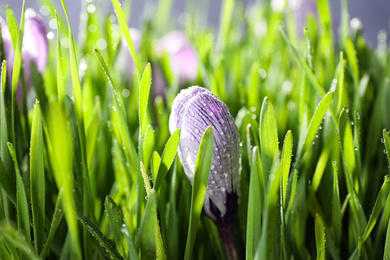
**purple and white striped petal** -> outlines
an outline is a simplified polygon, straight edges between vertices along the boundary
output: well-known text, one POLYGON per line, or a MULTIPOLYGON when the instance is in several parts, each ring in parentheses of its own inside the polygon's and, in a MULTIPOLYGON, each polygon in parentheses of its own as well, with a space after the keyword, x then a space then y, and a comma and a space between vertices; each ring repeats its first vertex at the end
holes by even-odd
POLYGON ((237 196, 240 176, 240 137, 233 118, 229 112, 228 107, 207 89, 196 86, 194 86, 181 91, 174 101, 169 124, 170 132, 173 133, 177 128, 181 128, 181 135, 178 153, 186 174, 192 184, 194 173, 197 154, 203 134, 209 125, 212 127, 214 136, 214 148, 209 178, 204 204, 204 210, 208 216, 215 220, 222 219, 226 213, 232 211, 231 205, 236 205, 236 200, 233 204, 229 199, 237 200, 237 196))

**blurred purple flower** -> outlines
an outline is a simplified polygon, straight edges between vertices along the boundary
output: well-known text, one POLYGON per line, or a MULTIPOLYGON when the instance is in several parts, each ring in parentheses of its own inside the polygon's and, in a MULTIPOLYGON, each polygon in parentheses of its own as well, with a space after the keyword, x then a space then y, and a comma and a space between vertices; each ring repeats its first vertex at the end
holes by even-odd
MULTIPOLYGON (((48 58, 48 42, 46 29, 41 17, 32 9, 27 9, 25 13, 25 19, 23 41, 22 49, 23 67, 27 91, 32 87, 32 83, 30 67, 31 63, 34 63, 39 73, 43 73, 46 67, 48 58)), ((8 27, 4 21, 5 20, 0 19, 1 23, 2 35, 5 58, 7 60, 8 76, 12 83, 12 71, 14 60, 14 49, 8 27)), ((17 99, 20 99, 22 92, 21 83, 19 82, 17 95, 17 99)))
POLYGON ((214 148, 211 167, 203 209, 207 215, 217 223, 232 221, 234 214, 237 209, 238 193, 238 189, 240 177, 240 136, 236 125, 233 118, 229 112, 228 107, 213 94, 206 89, 198 86, 194 86, 183 90, 178 94, 173 103, 169 123, 170 132, 173 133, 176 129, 181 128, 180 145, 179 143, 178 153, 186 174, 192 184, 194 173, 197 154, 203 134, 208 126, 212 126, 214 137, 214 148))
MULTIPOLYGON (((116 63, 121 77, 129 82, 133 79, 133 76, 135 72, 135 65, 125 38, 123 37, 121 40, 120 50, 119 51, 116 63)), ((135 28, 129 28, 131 37, 132 39, 134 48, 136 53, 139 53, 141 45, 141 34, 139 30, 135 28)))
POLYGON ((188 38, 183 32, 179 31, 174 31, 167 34, 162 38, 158 41, 155 48, 160 57, 165 51, 168 55, 170 60, 171 69, 174 74, 179 77, 179 85, 182 86, 186 83, 191 83, 195 81, 197 77, 198 73, 199 61, 198 55, 195 49, 191 44, 188 38))
POLYGON ((311 14, 317 17, 318 16, 317 11, 317 7, 316 0, 288 0, 290 7, 294 14, 298 35, 302 38, 304 34, 303 31, 304 26, 306 26, 306 20, 308 15, 311 14))

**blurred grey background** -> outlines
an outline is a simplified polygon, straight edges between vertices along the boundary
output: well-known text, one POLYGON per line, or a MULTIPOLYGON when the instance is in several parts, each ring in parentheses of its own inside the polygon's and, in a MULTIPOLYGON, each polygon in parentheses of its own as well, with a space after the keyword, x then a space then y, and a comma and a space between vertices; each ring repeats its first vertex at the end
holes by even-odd
MULTIPOLYGON (((364 34, 370 44, 375 47, 377 43, 377 35, 380 30, 385 30, 389 35, 390 9, 390 0, 349 0, 349 8, 350 18, 358 17, 363 22, 364 34)), ((159 0, 132 0, 132 9, 129 24, 132 27, 139 27, 142 20, 142 16, 145 6, 145 2, 156 2, 159 0)), ((65 0, 69 13, 73 31, 77 34, 78 28, 78 23, 80 16, 81 4, 82 0, 70 0, 65 0)), ((205 0, 208 6, 208 23, 218 29, 219 20, 222 0, 205 0)), ((0 16, 5 16, 5 9, 6 5, 10 6, 18 20, 20 19, 20 13, 22 4, 22 0, 0 0, 0 16)), ((171 17, 177 17, 178 20, 180 15, 186 10, 186 0, 173 0, 173 8, 171 17)), ((340 15, 340 0, 330 0, 333 17, 337 25, 340 15)), ((99 2, 100 10, 107 10, 107 12, 113 12, 112 4, 110 0, 102 0, 98 1, 88 0, 83 0, 87 2, 99 2)), ((26 7, 34 8, 36 10, 45 11, 40 9, 42 0, 26 0, 26 7)), ((60 0, 55 0, 59 8, 59 12, 62 12, 60 0)), ((240 0, 250 5, 254 0, 240 0)))

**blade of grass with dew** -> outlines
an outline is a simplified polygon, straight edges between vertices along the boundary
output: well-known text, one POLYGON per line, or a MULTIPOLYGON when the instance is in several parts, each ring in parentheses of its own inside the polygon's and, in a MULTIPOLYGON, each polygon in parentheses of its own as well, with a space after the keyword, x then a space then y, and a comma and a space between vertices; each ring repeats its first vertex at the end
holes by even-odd
POLYGON ((305 139, 302 143, 301 140, 298 146, 297 159, 298 161, 310 147, 312 144, 319 127, 324 117, 326 112, 330 106, 332 100, 334 95, 334 92, 328 92, 322 99, 317 107, 311 120, 306 134, 305 139))
POLYGON ((361 193, 361 184, 360 179, 357 172, 356 165, 355 148, 354 150, 353 140, 352 129, 348 114, 348 109, 343 109, 340 116, 340 138, 342 150, 343 158, 345 162, 345 167, 347 167, 353 182, 353 188, 357 195, 361 193))
POLYGON ((318 81, 317 77, 315 75, 311 70, 309 66, 306 62, 304 58, 300 55, 296 48, 292 46, 285 33, 281 28, 280 31, 282 35, 282 36, 285 41, 291 52, 292 56, 296 58, 300 66, 301 66, 309 80, 312 84, 317 92, 322 98, 326 93, 323 87, 318 81))
POLYGON ((139 95, 139 116, 141 133, 141 137, 142 139, 144 135, 146 130, 146 125, 147 107, 149 99, 149 96, 151 84, 151 78, 152 72, 150 63, 148 63, 143 73, 141 80, 139 95))
POLYGON ((195 170, 192 190, 191 201, 191 207, 186 246, 184 259, 189 260, 191 257, 196 235, 201 213, 203 206, 207 185, 211 164, 212 156, 214 145, 214 140, 212 128, 208 127, 205 132, 200 143, 200 145, 195 166, 195 170))
POLYGON ((44 260, 47 256, 50 250, 51 245, 54 238, 59 225, 60 225, 61 220, 63 219, 64 213, 62 206, 62 204, 63 188, 61 188, 58 194, 57 200, 55 206, 54 212, 51 223, 49 233, 47 237, 46 241, 40 255, 41 260, 44 260))
POLYGON ((332 206, 332 219, 333 229, 335 240, 337 244, 336 246, 339 246, 341 242, 342 230, 342 215, 340 201, 339 185, 338 180, 338 169, 337 165, 334 161, 332 164, 333 168, 333 185, 332 206))
POLYGON ((261 171, 263 169, 259 169, 258 164, 262 162, 258 162, 259 152, 258 147, 254 147, 252 153, 252 162, 250 178, 249 187, 248 212, 247 218, 246 245, 246 259, 253 259, 254 254, 260 239, 261 229, 261 207, 262 201, 260 190, 260 185, 259 170, 261 171))
POLYGON ((3 237, 10 243, 17 248, 19 248, 22 253, 22 258, 24 259, 39 260, 39 258, 36 254, 34 250, 34 249, 29 242, 29 238, 24 235, 20 230, 18 230, 9 223, 4 221, 0 223, 0 236, 3 237))
POLYGON ((292 181, 291 186, 289 198, 289 203, 286 212, 286 222, 287 224, 292 211, 292 207, 295 199, 297 184, 298 176, 298 172, 296 169, 294 172, 292 181))
POLYGON ((390 131, 385 129, 383 131, 383 137, 382 142, 384 143, 385 149, 384 151, 387 156, 388 161, 389 165, 388 168, 390 171, 390 136, 389 138, 390 131))
POLYGON ((19 80, 20 73, 22 65, 22 50, 23 36, 24 24, 25 4, 25 0, 23 0, 23 5, 22 9, 20 26, 18 35, 17 40, 18 38, 17 43, 15 49, 13 68, 12 75, 12 85, 11 114, 11 143, 16 145, 15 123, 16 103, 16 96, 19 80))
POLYGON ((125 114, 122 103, 120 99, 120 95, 117 94, 118 90, 113 82, 107 66, 102 56, 98 50, 94 49, 97 58, 108 78, 113 96, 114 110, 117 116, 118 124, 119 131, 122 138, 122 141, 125 148, 125 153, 127 161, 128 161, 131 172, 133 175, 133 179, 135 182, 136 178, 138 160, 137 153, 129 133, 128 126, 126 121, 125 114))
POLYGON ((102 234, 98 227, 92 223, 89 219, 80 212, 77 212, 77 217, 78 221, 82 224, 82 226, 86 228, 91 235, 97 240, 99 246, 104 248, 108 258, 116 260, 119 259, 123 259, 123 258, 118 252, 115 247, 115 244, 114 244, 102 234))
POLYGON ((318 214, 316 214, 315 219, 315 231, 316 243, 317 255, 317 259, 321 260, 325 260, 325 248, 326 244, 325 229, 323 221, 320 215, 318 214))
POLYGON ((260 143, 261 155, 263 168, 263 172, 267 177, 270 173, 272 165, 272 161, 279 152, 278 139, 278 135, 276 123, 276 120, 272 103, 267 98, 264 98, 260 114, 260 121, 259 125, 260 137, 260 143))
POLYGON ((136 54, 134 47, 133 41, 124 15, 122 10, 121 5, 118 0, 112 0, 113 7, 117 17, 124 36, 128 45, 130 53, 135 65, 136 71, 135 76, 139 77, 141 69, 141 65, 136 54))
POLYGON ((31 242, 30 223, 29 211, 26 191, 20 171, 18 162, 16 156, 16 152, 12 143, 8 142, 7 145, 12 158, 14 162, 15 167, 17 191, 17 202, 16 206, 17 210, 18 229, 25 235, 28 242, 31 242))
POLYGON ((107 217, 111 232, 113 236, 116 246, 116 247, 120 254, 124 257, 127 250, 126 246, 127 246, 124 234, 123 234, 122 230, 124 223, 123 219, 123 215, 120 209, 115 202, 110 196, 107 196, 104 203, 105 207, 105 213, 107 217))
POLYGON ((30 181, 31 199, 32 215, 33 219, 35 248, 39 255, 43 247, 45 240, 44 228, 45 226, 45 183, 44 164, 43 137, 40 106, 38 101, 36 101, 34 107, 34 114, 32 124, 30 155, 30 181))
POLYGON ((390 176, 388 175, 387 175, 381 188, 378 195, 373 209, 369 219, 368 223, 364 232, 362 236, 362 240, 363 242, 368 238, 378 219, 385 205, 390 189, 390 176))
POLYGON ((163 245, 159 222, 157 215, 157 194, 155 189, 152 189, 149 180, 146 170, 142 162, 140 167, 148 200, 147 201, 145 212, 142 219, 138 233, 137 244, 141 251, 142 259, 166 259, 165 251, 163 245))
POLYGON ((177 129, 168 140, 163 152, 161 159, 161 161, 158 168, 157 175, 155 181, 154 188, 157 192, 163 182, 164 179, 172 164, 175 157, 180 140, 180 135, 181 129, 177 129))
POLYGON ((285 136, 282 152, 282 188, 283 206, 285 209, 286 205, 286 201, 287 187, 289 175, 291 164, 292 155, 293 141, 292 131, 290 129, 285 136))
POLYGON ((0 169, 0 177, 1 181, 0 184, 2 189, 8 196, 13 203, 16 204, 16 182, 15 177, 12 170, 12 160, 7 147, 7 144, 9 136, 8 135, 7 118, 4 93, 6 81, 6 63, 5 59, 2 63, 1 75, 0 98, 0 157, 0 161, 4 167, 4 171, 0 169))

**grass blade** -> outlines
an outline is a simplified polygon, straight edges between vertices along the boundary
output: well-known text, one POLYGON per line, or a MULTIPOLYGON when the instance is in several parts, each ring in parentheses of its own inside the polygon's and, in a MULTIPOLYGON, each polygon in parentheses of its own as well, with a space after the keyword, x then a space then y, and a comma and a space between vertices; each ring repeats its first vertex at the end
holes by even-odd
POLYGON ((387 156, 388 161, 389 165, 389 171, 390 169, 390 140, 389 133, 390 133, 389 131, 384 129, 383 132, 383 137, 382 142, 384 143, 385 149, 385 153, 387 156))
POLYGON ((247 226, 246 245, 246 259, 253 259, 254 254, 260 239, 261 229, 261 207, 262 201, 260 190, 260 183, 258 162, 259 154, 258 147, 254 147, 252 154, 252 163, 250 179, 248 206, 247 226))
POLYGON ((1 222, 0 225, 0 237, 3 237, 10 243, 14 246, 18 248, 19 248, 22 253, 22 258, 24 259, 39 260, 39 258, 34 251, 34 250, 30 243, 28 241, 30 240, 23 233, 18 230, 17 230, 9 223, 5 222, 1 222))
POLYGON ((205 132, 201 140, 196 162, 195 169, 192 192, 191 201, 191 207, 189 224, 187 238, 185 253, 184 259, 187 260, 191 259, 194 244, 201 213, 204 201, 210 169, 214 144, 213 132, 211 127, 208 127, 205 132))
POLYGON ((326 243, 325 230, 324 224, 322 219, 320 215, 318 214, 316 214, 315 221, 315 233, 316 241, 317 255, 317 259, 321 260, 325 260, 325 247, 326 243))
POLYGON ((151 76, 152 74, 151 67, 150 63, 148 63, 143 73, 140 86, 139 97, 139 116, 141 131, 141 135, 143 138, 145 133, 146 127, 147 106, 149 100, 149 96, 151 84, 151 76))
POLYGON ((275 114, 274 113, 273 105, 269 102, 267 97, 264 98, 260 114, 260 121, 259 126, 260 130, 261 158, 262 156, 263 174, 264 172, 267 177, 270 173, 272 165, 272 161, 277 154, 279 154, 278 137, 275 114))
POLYGON ((62 219, 63 219, 64 213, 62 206, 62 197, 63 189, 61 188, 58 194, 57 200, 55 206, 54 212, 48 236, 45 243, 42 251, 40 255, 41 260, 45 259, 50 250, 50 248, 58 227, 62 219))
POLYGON ((43 137, 40 106, 38 101, 36 101, 34 111, 34 115, 32 123, 31 143, 30 152, 30 178, 31 200, 32 213, 34 229, 34 233, 35 247, 38 254, 40 254, 41 250, 43 249, 43 245, 45 241, 44 235, 45 219, 45 183, 44 164, 43 137))
POLYGON ((135 64, 136 71, 135 76, 136 74, 139 78, 139 73, 141 70, 141 66, 136 54, 130 32, 124 15, 122 10, 121 5, 118 0, 112 0, 112 3, 119 22, 123 34, 125 38, 131 54, 131 56, 135 64))
POLYGON ((387 259, 390 258, 390 219, 389 219, 387 227, 386 237, 384 250, 384 254, 383 259, 387 259))
POLYGON ((114 244, 102 234, 98 227, 97 227, 85 216, 81 214, 83 213, 77 212, 77 218, 80 222, 97 241, 98 241, 99 245, 105 249, 108 258, 116 260, 119 259, 123 259, 116 249, 114 244))
POLYGON ((324 116, 330 105, 334 95, 334 92, 328 92, 322 99, 317 107, 313 116, 309 124, 309 125, 305 138, 304 142, 300 142, 298 146, 298 159, 307 151, 312 144, 315 137, 317 131, 322 121, 324 116))
POLYGON ((338 246, 341 241, 342 229, 341 225, 342 221, 342 214, 340 202, 339 186, 338 181, 338 169, 337 164, 334 162, 332 163, 333 167, 333 186, 332 207, 332 221, 334 229, 335 239, 337 246, 338 246))
POLYGON ((293 139, 292 132, 293 131, 289 130, 286 135, 283 146, 282 155, 282 188, 283 202, 283 206, 285 209, 286 202, 287 184, 291 165, 292 153, 293 139))
POLYGON ((7 143, 10 153, 15 165, 17 192, 17 205, 16 203, 17 208, 18 228, 26 237, 29 242, 31 242, 30 223, 29 211, 26 191, 20 171, 18 162, 16 157, 16 153, 14 147, 11 143, 7 143))
POLYGON ((126 252, 124 245, 125 245, 125 237, 122 231, 122 230, 124 223, 123 219, 123 215, 120 209, 115 202, 110 196, 107 196, 105 202, 105 212, 107 217, 111 232, 114 238, 115 244, 116 242, 116 247, 119 252, 123 256, 125 256, 125 252, 126 252))
POLYGON ((390 176, 388 175, 387 175, 377 197, 374 207, 371 214, 367 225, 363 235, 362 238, 363 243, 369 236, 377 221, 383 208, 385 205, 390 189, 390 176))
POLYGON ((1 73, 0 100, 0 162, 2 167, 3 165, 4 170, 0 169, 0 177, 1 181, 0 183, 1 187, 11 200, 16 205, 16 183, 12 168, 12 160, 7 147, 7 144, 9 136, 8 135, 7 118, 5 102, 5 94, 4 92, 5 88, 7 71, 5 59, 2 63, 1 73))
POLYGON ((154 186, 154 188, 157 192, 164 179, 172 164, 175 157, 180 140, 180 129, 177 129, 168 140, 163 152, 157 173, 156 180, 154 186))

